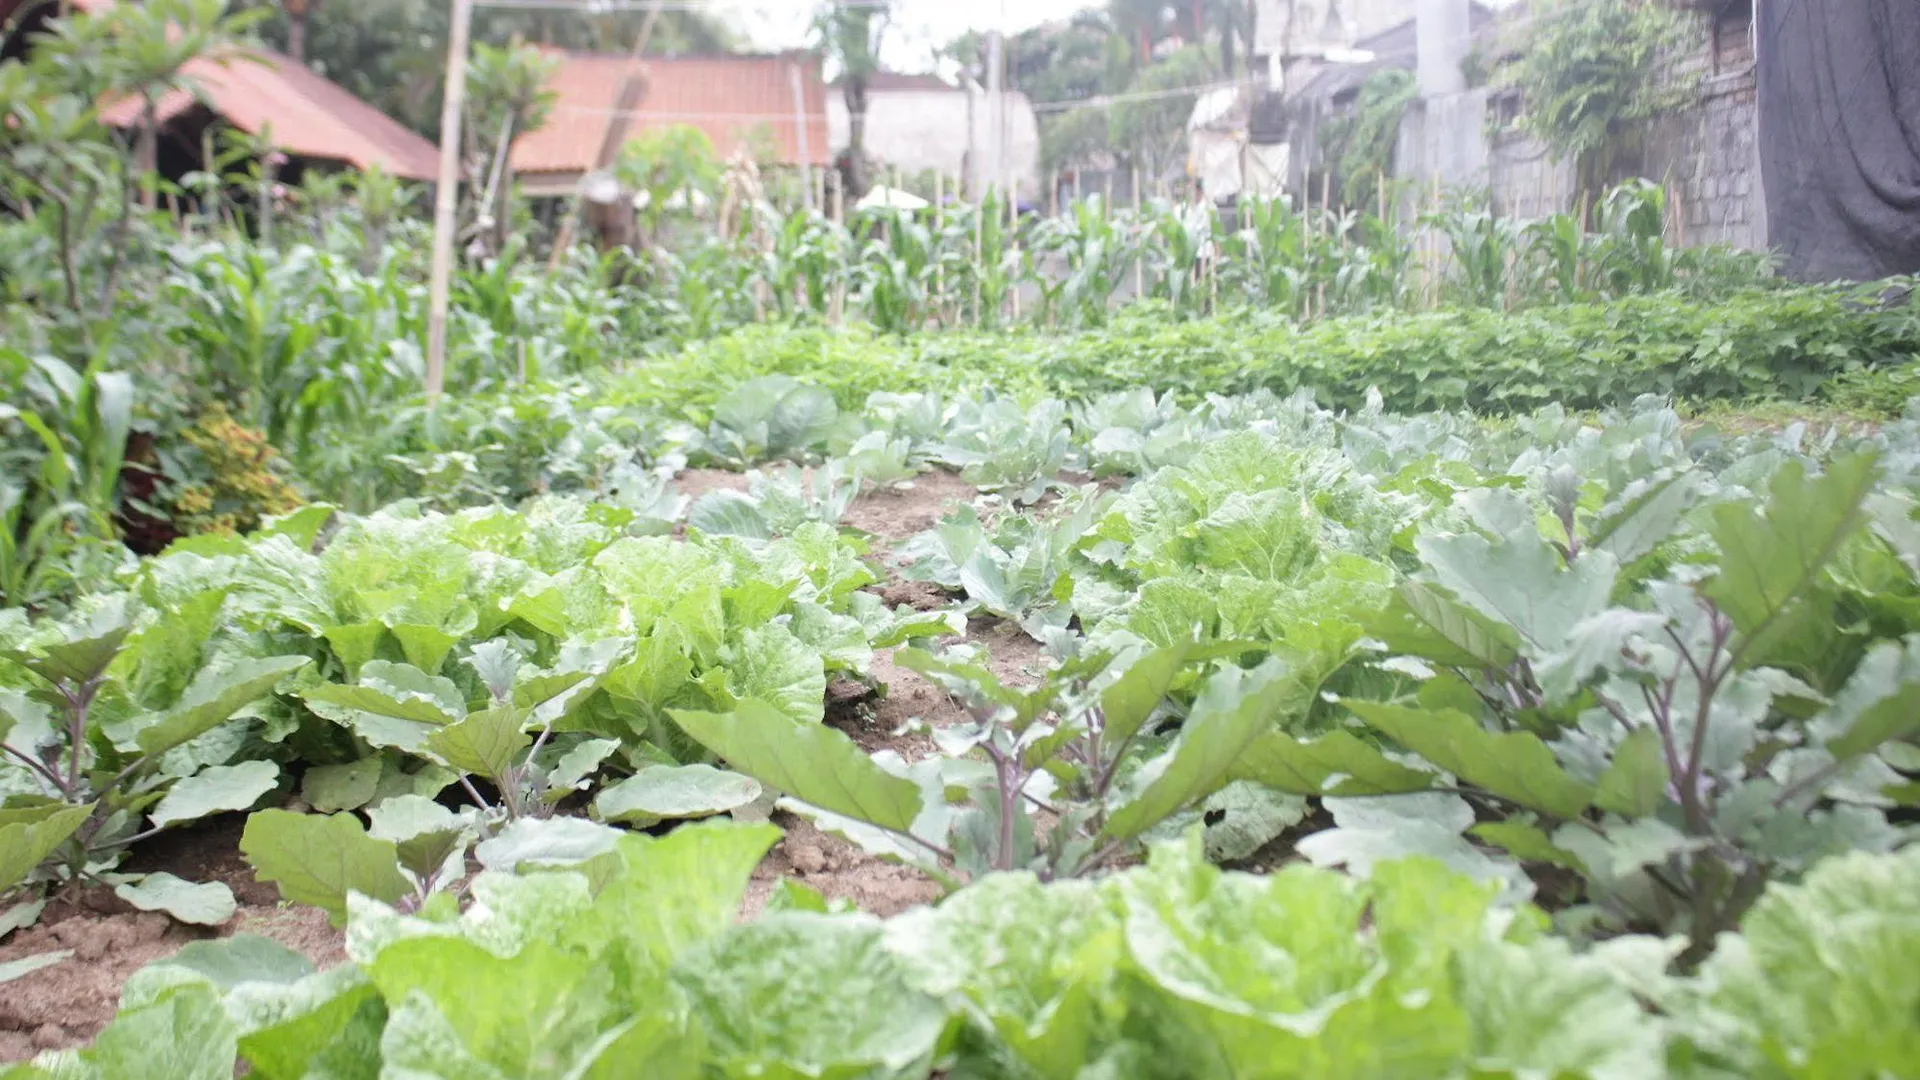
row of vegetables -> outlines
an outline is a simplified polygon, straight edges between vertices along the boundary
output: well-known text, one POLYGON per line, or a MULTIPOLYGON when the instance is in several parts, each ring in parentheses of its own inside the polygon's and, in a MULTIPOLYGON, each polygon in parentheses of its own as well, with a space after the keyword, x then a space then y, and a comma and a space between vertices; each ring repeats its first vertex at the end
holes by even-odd
MULTIPOLYGON (((1304 398, 1114 399, 1089 407, 883 394, 841 458, 686 503, 654 472, 624 461, 582 493, 448 513, 403 503, 363 516, 308 506, 246 537, 196 537, 101 582, 59 619, 0 613, 0 713, 7 724, 0 845, 17 928, 51 891, 97 886, 189 922, 222 923, 234 907, 224 885, 118 872, 128 847, 211 814, 252 810, 241 849, 262 879, 347 921, 352 967, 319 975, 249 939, 201 947, 129 984, 122 1019, 93 1049, 42 1066, 59 1075, 224 1075, 237 1054, 259 1075, 559 1076, 648 1075, 988 1076, 1900 1075, 1914 1048, 1913 806, 1919 791, 1914 429, 1717 437, 1654 402, 1594 420, 1548 411, 1496 425, 1450 414, 1329 413, 1304 398), (952 899, 882 925, 784 885, 773 917, 729 929, 745 877, 773 838, 764 826, 672 824, 721 814, 752 822, 777 806, 947 883, 952 899), (904 483, 936 459, 988 493, 891 553, 892 571, 953 594, 944 611, 890 610, 873 588, 887 569, 840 519, 860 487, 904 483), (933 730, 930 756, 870 755, 822 719, 828 680, 865 680, 880 648, 965 704, 970 721, 933 730), (1004 683, 958 635, 969 613, 1003 617, 1046 646, 1049 668, 1034 684, 1004 683), (1277 852, 1310 864, 1259 878, 1208 867, 1277 852), (1072 468, 1133 478, 1123 490, 1061 479, 1072 468), (164 1025, 179 1062, 135 1061, 164 1025), (214 1066, 188 1053, 188 1033, 234 1051, 214 1066), (266 808, 297 790, 310 812, 266 808)), ((756 387, 775 401, 745 460, 825 414, 793 382, 756 387)))

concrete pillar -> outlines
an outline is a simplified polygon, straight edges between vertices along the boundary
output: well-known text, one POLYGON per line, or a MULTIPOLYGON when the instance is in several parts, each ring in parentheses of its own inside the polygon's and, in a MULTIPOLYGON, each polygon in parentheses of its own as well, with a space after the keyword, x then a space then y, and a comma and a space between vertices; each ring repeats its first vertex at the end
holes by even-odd
POLYGON ((1420 95, 1424 98, 1435 98, 1461 93, 1467 89, 1463 65, 1471 46, 1470 0, 1419 0, 1416 25, 1417 37, 1416 75, 1420 95))

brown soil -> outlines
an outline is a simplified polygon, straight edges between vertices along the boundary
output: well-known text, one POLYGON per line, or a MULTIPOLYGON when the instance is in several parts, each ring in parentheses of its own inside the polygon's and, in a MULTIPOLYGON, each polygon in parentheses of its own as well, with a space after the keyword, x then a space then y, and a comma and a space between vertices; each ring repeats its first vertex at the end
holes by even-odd
POLYGON ((781 812, 772 819, 787 832, 755 872, 742 906, 742 917, 753 918, 763 912, 775 887, 784 878, 793 878, 833 901, 845 901, 865 912, 888 917, 914 906, 933 902, 942 894, 938 884, 915 870, 876 859, 851 843, 821 832, 805 819, 781 812))
POLYGON ((229 814, 200 827, 165 833, 144 845, 127 864, 127 870, 164 870, 191 881, 225 881, 241 905, 237 917, 217 930, 180 925, 161 914, 135 911, 102 889, 87 893, 79 905, 50 904, 38 925, 16 933, 0 946, 0 963, 56 950, 73 950, 72 957, 0 986, 0 1062, 24 1060, 40 1051, 85 1044, 108 1023, 117 1010, 121 985, 136 971, 194 941, 247 932, 272 938, 327 968, 344 960, 343 938, 320 910, 281 904, 275 887, 255 881, 236 849, 245 817, 229 814))
POLYGON ((749 484, 746 474, 716 469, 685 469, 673 480, 680 493, 693 500, 712 491, 723 490, 746 492, 749 484))
MULTIPOLYGON (((199 827, 172 831, 143 844, 125 866, 128 871, 164 870, 191 881, 225 881, 241 906, 235 920, 215 930, 182 926, 157 913, 138 913, 100 889, 87 894, 79 906, 49 906, 40 923, 0 943, 0 963, 59 949, 74 949, 74 957, 0 986, 0 1062, 23 1060, 42 1050, 84 1045, 116 1012, 121 985, 133 972, 195 940, 249 932, 277 940, 325 967, 345 961, 342 936, 318 910, 280 903, 276 887, 256 881, 237 851, 244 815, 226 815, 199 827)), ((779 880, 790 876, 829 898, 884 917, 939 898, 939 885, 913 869, 884 862, 784 811, 773 818, 787 833, 755 873, 742 909, 746 918, 761 913, 779 880)), ((893 664, 893 650, 880 650, 871 667, 872 685, 837 679, 829 691, 828 720, 871 751, 890 749, 913 761, 933 752, 930 738, 903 728, 964 722, 966 714, 950 697, 918 675, 893 664)), ((934 586, 899 579, 890 560, 893 545, 932 526, 954 506, 971 500, 977 492, 952 473, 934 470, 905 488, 869 491, 852 505, 843 524, 870 534, 876 563, 886 570, 886 580, 872 587, 891 604, 938 611, 954 601, 934 586)), ((1011 683, 1032 682, 1044 665, 1040 647, 1011 623, 980 616, 969 624, 967 639, 987 646, 990 668, 1011 683)), ((744 475, 701 468, 681 473, 677 487, 692 498, 714 490, 746 490, 744 475)))
POLYGON ((935 526, 950 510, 973 499, 978 492, 956 474, 942 470, 933 470, 916 477, 908 486, 873 489, 865 493, 848 509, 842 524, 873 535, 878 541, 886 541, 888 546, 935 526))

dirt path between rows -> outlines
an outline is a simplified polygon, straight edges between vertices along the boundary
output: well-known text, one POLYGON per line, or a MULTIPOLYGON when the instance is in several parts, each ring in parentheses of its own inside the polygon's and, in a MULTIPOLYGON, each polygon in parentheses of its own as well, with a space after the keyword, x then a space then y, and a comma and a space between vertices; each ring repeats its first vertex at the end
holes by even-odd
MULTIPOLYGON (((71 958, 0 986, 0 1063, 23 1060, 42 1050, 79 1046, 91 1040, 116 1012, 121 987, 135 971, 193 941, 245 932, 273 938, 326 967, 345 961, 342 935, 319 910, 282 903, 274 886, 256 881, 237 850, 245 815, 227 815, 197 827, 164 834, 142 846, 129 861, 127 870, 165 870, 191 881, 225 881, 241 908, 230 923, 213 931, 176 924, 162 915, 135 911, 102 889, 85 894, 76 905, 50 904, 39 924, 0 942, 0 964, 62 948, 74 951, 71 958)), ((776 813, 773 820, 788 832, 755 873, 742 911, 749 917, 760 912, 781 880, 791 877, 829 898, 881 916, 938 898, 938 885, 912 869, 886 863, 790 814, 776 813)), ((827 720, 871 751, 890 749, 913 761, 932 752, 928 738, 901 730, 916 722, 937 726, 964 721, 965 715, 944 692, 892 662, 892 650, 880 650, 871 667, 871 687, 840 680, 830 687, 827 720)), ((906 487, 863 494, 846 513, 843 525, 871 534, 874 559, 888 574, 874 589, 892 604, 933 611, 950 603, 938 589, 898 578, 890 559, 893 545, 934 525, 946 511, 978 494, 954 474, 935 470, 906 487)), ((1009 681, 1031 681, 1043 664, 1039 646, 1016 628, 992 618, 972 620, 966 638, 987 648, 993 670, 1009 681)), ((689 470, 676 483, 694 499, 710 490, 745 490, 745 476, 713 470, 689 470)))

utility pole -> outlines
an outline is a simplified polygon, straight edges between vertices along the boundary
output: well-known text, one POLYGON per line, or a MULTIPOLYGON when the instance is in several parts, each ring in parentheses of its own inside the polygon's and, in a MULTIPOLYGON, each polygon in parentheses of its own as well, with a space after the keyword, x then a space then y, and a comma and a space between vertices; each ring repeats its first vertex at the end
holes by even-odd
POLYGON ((992 148, 982 174, 987 178, 985 185, 990 187, 996 178, 1005 178, 1004 121, 1004 45, 1000 31, 996 29, 987 33, 987 66, 989 111, 988 115, 992 134, 988 141, 992 148))
POLYGON ((446 80, 440 130, 440 153, 435 206, 435 227, 430 282, 427 363, 425 391, 429 408, 436 404, 443 391, 447 336, 447 321, 460 175, 461 120, 466 88, 466 69, 473 4, 473 0, 452 0, 446 80))
POLYGON ((1439 98, 1461 93, 1467 89, 1463 65, 1470 48, 1471 21, 1469 0, 1421 0, 1416 19, 1416 72, 1419 91, 1422 98, 1439 98))

